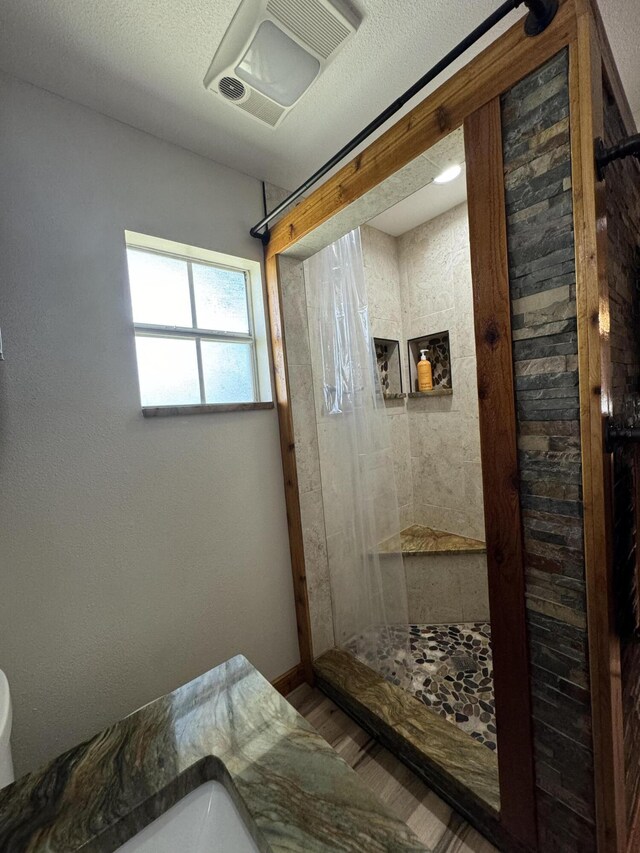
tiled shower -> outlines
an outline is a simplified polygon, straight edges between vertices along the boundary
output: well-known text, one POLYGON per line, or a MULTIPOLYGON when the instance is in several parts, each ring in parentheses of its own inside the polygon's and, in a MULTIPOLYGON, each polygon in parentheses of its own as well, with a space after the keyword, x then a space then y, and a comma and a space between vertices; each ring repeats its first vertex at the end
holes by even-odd
MULTIPOLYGON (((468 228, 466 204, 462 204, 397 238, 367 225, 360 228, 371 336, 386 342, 398 342, 397 353, 402 379, 402 394, 396 383, 385 401, 392 450, 387 465, 395 477, 401 522, 410 624, 397 627, 408 635, 410 690, 417 699, 493 750, 496 746, 480 452, 476 370, 468 228), (411 339, 446 335, 448 350, 447 394, 412 395, 411 339), (416 547, 410 531, 427 534, 423 547, 416 547)), ((336 572, 349 573, 348 561, 340 549, 342 515, 338 485, 323 477, 322 455, 331 453, 331 424, 321 423, 320 402, 313 392, 314 353, 318 353, 318 309, 305 286, 302 264, 293 259, 280 258, 280 273, 283 290, 285 323, 314 651, 316 657, 336 644, 332 620, 331 577, 336 572)), ((394 367, 390 348, 377 352, 379 366, 394 367)), ((377 659, 386 654, 382 637, 377 659)), ((398 533, 390 525, 387 536, 398 533)))

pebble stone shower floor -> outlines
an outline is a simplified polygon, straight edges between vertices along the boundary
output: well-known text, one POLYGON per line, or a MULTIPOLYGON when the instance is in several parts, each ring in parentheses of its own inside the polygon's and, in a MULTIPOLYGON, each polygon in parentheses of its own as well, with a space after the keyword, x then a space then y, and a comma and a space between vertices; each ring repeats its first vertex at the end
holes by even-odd
MULTIPOLYGON (((490 623, 481 622, 438 625, 409 625, 409 658, 405 686, 428 707, 459 727, 467 734, 493 751, 497 750, 490 623)), ((393 653, 386 643, 380 643, 375 651, 370 652, 377 660, 363 660, 376 669, 381 665, 388 669, 393 653)), ((397 641, 406 643, 406 628, 402 631, 404 637, 398 637, 399 629, 395 628, 392 646, 399 647, 397 641)), ((389 680, 396 681, 392 674, 389 680)))

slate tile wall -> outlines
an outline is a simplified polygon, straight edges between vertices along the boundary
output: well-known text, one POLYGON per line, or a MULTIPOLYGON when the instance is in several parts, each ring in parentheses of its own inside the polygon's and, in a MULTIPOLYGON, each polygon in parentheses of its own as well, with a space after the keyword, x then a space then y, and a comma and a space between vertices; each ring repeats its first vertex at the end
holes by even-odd
MULTIPOLYGON (((608 249, 607 263, 611 320, 611 342, 613 409, 616 417, 627 419, 638 415, 637 404, 640 381, 640 303, 638 295, 640 286, 640 164, 633 157, 612 163, 607 169, 606 182, 608 249)), ((605 142, 607 146, 613 145, 628 135, 618 108, 612 97, 605 91, 605 142)))
POLYGON ((595 850, 593 767, 584 569, 575 274, 569 119, 568 54, 564 51, 503 96, 502 111, 513 350, 525 560, 527 618, 530 649, 538 828, 541 848, 556 853, 590 853, 595 850))
MULTIPOLYGON (((606 175, 608 253, 607 263, 611 320, 611 342, 613 413, 617 420, 636 424, 640 422, 639 396, 640 376, 640 164, 632 158, 609 165, 606 175)), ((616 575, 621 595, 637 597, 636 552, 637 482, 639 469, 635 447, 626 446, 617 450, 614 463, 615 483, 614 537, 616 575)), ((639 615, 625 607, 622 614, 630 620, 621 626, 624 630, 621 648, 626 774, 627 815, 630 824, 640 791, 640 643, 632 634, 639 615)), ((607 146, 616 143, 627 135, 618 107, 609 93, 605 93, 605 139, 607 146)))

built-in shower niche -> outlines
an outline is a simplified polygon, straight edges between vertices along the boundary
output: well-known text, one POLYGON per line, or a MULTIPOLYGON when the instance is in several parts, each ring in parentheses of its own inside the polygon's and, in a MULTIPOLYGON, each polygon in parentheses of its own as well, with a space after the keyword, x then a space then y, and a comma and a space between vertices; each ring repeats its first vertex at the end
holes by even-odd
POLYGON ((399 399, 403 397, 400 350, 399 341, 390 339, 374 338, 375 353, 384 399, 399 399))
POLYGON ((452 395, 452 379, 449 330, 425 335, 408 340, 409 386, 409 397, 419 397, 431 395, 452 395), (433 390, 424 392, 418 391, 418 364, 421 358, 421 350, 426 350, 428 359, 432 365, 433 390))

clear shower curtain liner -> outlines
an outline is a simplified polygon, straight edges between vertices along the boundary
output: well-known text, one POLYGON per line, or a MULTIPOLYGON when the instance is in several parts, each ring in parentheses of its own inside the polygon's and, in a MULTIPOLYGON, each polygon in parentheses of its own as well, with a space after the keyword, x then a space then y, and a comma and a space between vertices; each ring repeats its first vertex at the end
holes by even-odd
POLYGON ((390 432, 370 327, 367 295, 359 228, 305 261, 305 279, 308 302, 314 306, 316 328, 311 330, 314 394, 317 402, 319 447, 335 639, 338 646, 345 649, 389 680, 406 688, 409 647, 406 582, 400 544, 400 522, 390 432))

